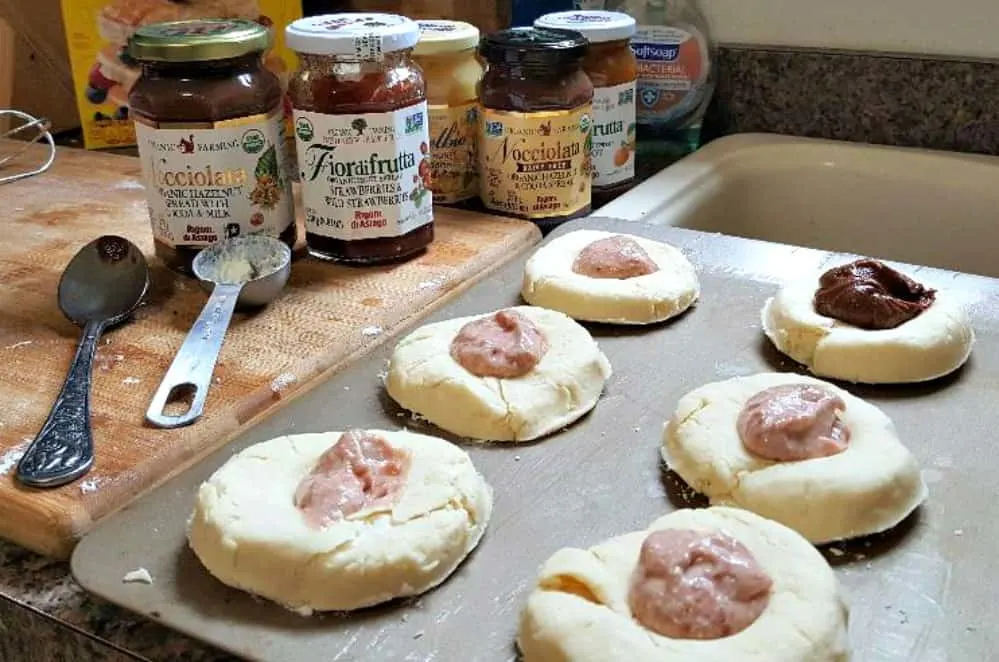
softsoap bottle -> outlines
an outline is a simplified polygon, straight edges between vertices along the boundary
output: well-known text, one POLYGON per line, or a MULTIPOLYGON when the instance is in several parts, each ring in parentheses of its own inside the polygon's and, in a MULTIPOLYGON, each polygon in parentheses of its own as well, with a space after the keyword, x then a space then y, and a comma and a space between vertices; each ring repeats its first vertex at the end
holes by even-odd
MULTIPOLYGON (((638 61, 637 100, 636 165, 640 179, 666 166, 697 148, 700 143, 702 120, 713 93, 715 76, 712 44, 708 25, 695 0, 603 0, 601 8, 628 13, 638 22, 638 28, 631 45, 638 61)), ((601 0, 576 0, 581 5, 591 6, 601 0)))

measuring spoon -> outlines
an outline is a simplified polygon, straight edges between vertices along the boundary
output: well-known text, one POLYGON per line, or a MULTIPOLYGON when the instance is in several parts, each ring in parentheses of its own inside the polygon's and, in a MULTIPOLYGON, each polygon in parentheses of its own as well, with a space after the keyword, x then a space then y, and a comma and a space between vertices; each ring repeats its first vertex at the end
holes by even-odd
POLYGON ((147 263, 141 251, 125 238, 106 234, 88 244, 74 256, 62 274, 58 288, 58 303, 65 316, 84 330, 66 379, 45 423, 18 463, 15 476, 21 483, 33 487, 56 487, 77 479, 89 470, 94 460, 94 449, 90 421, 90 396, 93 362, 98 342, 105 328, 125 321, 141 302, 148 288, 149 278, 147 263))
POLYGON ((192 269, 204 286, 211 289, 211 296, 186 338, 153 397, 145 418, 149 423, 159 428, 176 428, 192 424, 202 415, 215 367, 227 330, 236 307, 260 307, 269 303, 280 294, 290 275, 291 252, 288 246, 279 240, 262 235, 249 235, 229 239, 204 249, 194 259, 192 269), (185 412, 175 415, 164 412, 169 402, 189 398, 191 404, 185 412))

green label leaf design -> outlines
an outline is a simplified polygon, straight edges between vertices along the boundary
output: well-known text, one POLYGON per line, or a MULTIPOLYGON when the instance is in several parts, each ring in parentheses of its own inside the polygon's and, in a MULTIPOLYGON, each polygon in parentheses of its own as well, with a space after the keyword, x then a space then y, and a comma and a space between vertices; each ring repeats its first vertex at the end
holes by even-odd
POLYGON ((276 149, 274 145, 270 145, 263 153, 258 160, 255 170, 255 177, 259 179, 267 174, 276 180, 279 179, 279 173, 276 149))

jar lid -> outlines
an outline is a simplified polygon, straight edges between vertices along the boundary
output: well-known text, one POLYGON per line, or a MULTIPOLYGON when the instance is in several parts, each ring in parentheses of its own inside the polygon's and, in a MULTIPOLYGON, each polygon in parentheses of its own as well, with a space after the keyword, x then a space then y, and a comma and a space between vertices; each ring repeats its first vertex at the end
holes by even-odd
POLYGON ((574 30, 583 34, 589 42, 594 43, 623 40, 631 38, 636 32, 636 20, 625 13, 599 10, 579 10, 550 13, 539 17, 533 24, 537 27, 552 28, 574 30))
POLYGON ((580 62, 585 55, 587 47, 587 39, 577 31, 549 28, 523 27, 515 27, 489 34, 482 39, 479 50, 483 58, 492 63, 506 63, 514 65, 549 66, 560 66, 580 62))
POLYGON ((154 23, 139 27, 128 41, 128 56, 140 61, 191 62, 227 59, 267 50, 271 44, 271 35, 266 27, 253 21, 238 19, 197 19, 191 20, 154 23))
POLYGON ((347 12, 305 18, 294 21, 286 29, 286 42, 289 48, 299 53, 349 56, 369 60, 379 59, 383 53, 394 52, 414 47, 419 39, 419 27, 415 21, 400 15, 380 13, 347 12))
POLYGON ((421 35, 419 41, 414 50, 415 55, 430 55, 455 52, 471 49, 478 45, 480 33, 476 27, 466 22, 443 20, 417 20, 421 35))

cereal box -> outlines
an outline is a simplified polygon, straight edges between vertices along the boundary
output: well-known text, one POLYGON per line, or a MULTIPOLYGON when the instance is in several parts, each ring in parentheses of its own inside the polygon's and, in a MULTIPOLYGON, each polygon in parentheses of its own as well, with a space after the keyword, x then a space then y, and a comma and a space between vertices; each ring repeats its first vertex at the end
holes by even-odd
POLYGON ((140 70, 128 56, 126 46, 129 38, 139 26, 157 22, 201 18, 245 18, 272 27, 275 47, 265 55, 265 64, 285 81, 296 65, 294 54, 284 47, 284 26, 303 15, 301 0, 62 0, 62 10, 80 119, 86 148, 94 149, 135 145, 135 133, 128 111, 128 92, 139 76, 140 70))

